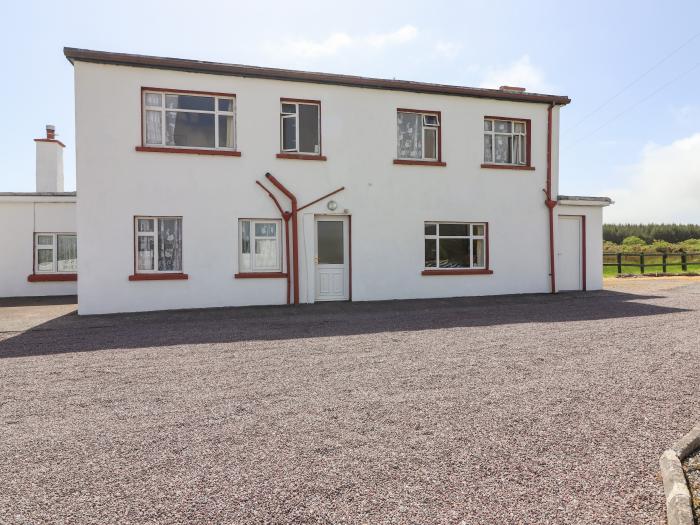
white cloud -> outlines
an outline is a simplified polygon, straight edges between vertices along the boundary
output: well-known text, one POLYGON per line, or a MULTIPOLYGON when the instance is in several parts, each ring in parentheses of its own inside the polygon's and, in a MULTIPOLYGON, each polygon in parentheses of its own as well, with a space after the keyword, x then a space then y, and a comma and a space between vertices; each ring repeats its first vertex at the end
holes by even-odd
POLYGON ((389 46, 405 44, 415 39, 419 32, 414 26, 406 25, 393 32, 356 36, 341 32, 332 34, 322 41, 307 40, 309 39, 290 40, 280 43, 269 42, 263 47, 269 54, 277 56, 281 55, 309 59, 322 58, 336 55, 343 50, 354 48, 366 48, 381 49, 389 46))
POLYGON ((545 81, 543 72, 531 63, 529 55, 524 55, 508 66, 500 68, 493 67, 487 68, 484 72, 480 87, 489 88, 498 88, 503 85, 523 87, 532 92, 545 92, 551 90, 545 81))
POLYGON ((613 198, 615 204, 605 209, 604 216, 606 222, 667 222, 700 223, 700 145, 700 132, 679 140, 665 146, 649 145, 644 148, 640 162, 626 170, 631 174, 627 179, 625 187, 609 189, 606 194, 613 198))
POLYGON ((360 43, 364 42, 374 48, 381 48, 386 46, 406 43, 416 38, 418 31, 414 26, 406 25, 394 32, 381 34, 370 35, 363 38, 359 39, 360 43))
POLYGON ((456 43, 444 41, 437 41, 433 47, 434 55, 444 58, 455 58, 461 49, 462 47, 461 45, 456 43))

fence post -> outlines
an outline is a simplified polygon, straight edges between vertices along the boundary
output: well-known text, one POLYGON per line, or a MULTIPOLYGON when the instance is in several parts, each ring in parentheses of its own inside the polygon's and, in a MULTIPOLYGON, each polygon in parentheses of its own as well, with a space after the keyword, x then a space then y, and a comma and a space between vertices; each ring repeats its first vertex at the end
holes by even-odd
POLYGON ((687 257, 686 253, 682 253, 681 255, 682 271, 687 272, 687 257))
POLYGON ((644 257, 644 253, 640 253, 640 273, 643 274, 645 273, 644 257))
POLYGON ((667 255, 665 252, 662 256, 662 269, 663 273, 667 273, 667 255))
POLYGON ((618 253, 616 254, 617 266, 617 272, 618 274, 622 274, 622 253, 618 253))

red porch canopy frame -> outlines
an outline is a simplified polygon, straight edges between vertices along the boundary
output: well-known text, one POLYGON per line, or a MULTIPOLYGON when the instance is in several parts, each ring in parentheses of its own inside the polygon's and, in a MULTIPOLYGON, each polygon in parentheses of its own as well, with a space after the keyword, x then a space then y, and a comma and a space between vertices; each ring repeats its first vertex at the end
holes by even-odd
POLYGON ((300 207, 298 205, 296 196, 281 183, 272 175, 268 172, 264 176, 291 201, 291 211, 284 211, 281 206, 277 198, 259 181, 255 181, 268 195, 272 199, 279 211, 285 223, 285 248, 287 260, 287 285, 286 298, 287 304, 290 304, 291 275, 293 275, 294 299, 294 304, 299 304, 299 260, 298 247, 299 243, 298 236, 298 213, 302 210, 312 205, 345 189, 341 187, 310 202, 300 207), (289 232, 289 224, 290 218, 292 225, 292 245, 293 255, 291 272, 289 267, 290 257, 289 232))

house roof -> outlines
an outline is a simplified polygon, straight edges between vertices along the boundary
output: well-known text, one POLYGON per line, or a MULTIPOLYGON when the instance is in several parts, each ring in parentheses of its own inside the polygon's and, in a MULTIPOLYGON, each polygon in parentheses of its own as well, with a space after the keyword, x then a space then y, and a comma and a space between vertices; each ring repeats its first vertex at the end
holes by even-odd
POLYGON ((14 196, 21 197, 73 197, 77 196, 77 191, 71 192, 0 192, 0 196, 10 197, 14 196))
POLYGON ((74 192, 0 192, 0 202, 8 203, 29 202, 41 202, 48 203, 52 202, 61 203, 75 203, 77 199, 77 192, 73 191, 74 192))
POLYGON ((572 205, 607 206, 614 203, 611 198, 607 197, 583 196, 578 196, 558 195, 558 203, 572 205))
POLYGON ((526 102, 545 103, 559 105, 566 105, 571 101, 568 97, 562 96, 507 90, 478 88, 400 80, 282 69, 164 57, 98 51, 66 47, 63 53, 72 64, 78 61, 137 67, 142 67, 255 78, 337 85, 352 87, 471 97, 526 102))

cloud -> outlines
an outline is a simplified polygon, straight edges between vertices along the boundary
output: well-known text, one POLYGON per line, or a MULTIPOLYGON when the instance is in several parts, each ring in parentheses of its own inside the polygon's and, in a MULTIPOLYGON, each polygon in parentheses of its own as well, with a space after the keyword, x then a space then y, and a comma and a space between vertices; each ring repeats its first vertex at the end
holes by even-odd
POLYGON ((282 43, 269 42, 263 47, 269 54, 277 56, 282 55, 300 58, 313 59, 333 56, 344 50, 351 49, 381 49, 389 46, 405 44, 415 39, 419 32, 414 26, 406 25, 393 32, 373 34, 360 36, 354 36, 343 32, 333 33, 324 40, 318 41, 305 39, 289 40, 282 43))
POLYGON ((435 55, 439 57, 446 58, 455 58, 461 49, 462 48, 461 44, 451 42, 443 41, 439 41, 434 44, 433 49, 435 55))
POLYGON ((370 35, 360 39, 360 43, 364 42, 370 46, 376 48, 381 48, 390 45, 403 44, 415 39, 418 34, 417 30, 414 26, 406 25, 394 32, 381 34, 370 35))
POLYGON ((484 72, 480 87, 489 88, 498 88, 503 85, 523 87, 532 92, 543 92, 551 90, 547 83, 544 80, 544 75, 542 71, 531 63, 529 55, 524 55, 508 66, 500 68, 494 67, 487 68, 484 72))
POLYGON ((665 146, 651 144, 644 148, 640 161, 625 170, 630 174, 624 187, 614 188, 607 191, 607 195, 613 198, 615 204, 605 209, 604 218, 606 222, 665 222, 700 223, 700 136, 700 132, 665 146))

